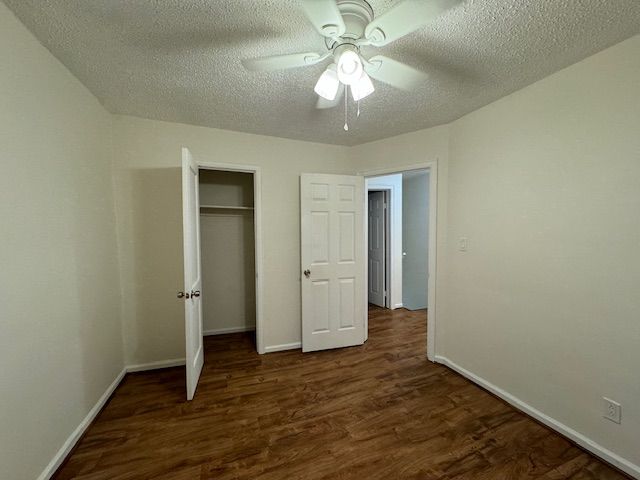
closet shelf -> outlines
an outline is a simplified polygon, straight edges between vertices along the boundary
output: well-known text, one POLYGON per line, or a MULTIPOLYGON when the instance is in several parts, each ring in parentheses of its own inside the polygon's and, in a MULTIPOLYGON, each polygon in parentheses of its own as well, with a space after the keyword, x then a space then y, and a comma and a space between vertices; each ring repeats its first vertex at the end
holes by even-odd
POLYGON ((254 210, 254 207, 246 206, 235 206, 213 205, 202 205, 201 204, 200 209, 216 209, 237 210, 254 210))

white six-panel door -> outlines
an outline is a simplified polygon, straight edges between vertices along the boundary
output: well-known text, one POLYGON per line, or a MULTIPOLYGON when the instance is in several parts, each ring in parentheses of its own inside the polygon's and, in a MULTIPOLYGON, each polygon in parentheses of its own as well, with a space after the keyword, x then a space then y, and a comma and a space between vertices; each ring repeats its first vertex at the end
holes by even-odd
POLYGON ((187 400, 192 400, 195 393, 204 361, 202 317, 202 307, 200 294, 201 286, 200 233, 199 222, 199 169, 187 147, 182 149, 183 217, 184 269, 185 293, 185 315, 187 400))
POLYGON ((386 268, 385 247, 386 249, 385 206, 385 193, 382 191, 373 191, 368 193, 368 302, 381 307, 385 307, 385 288, 386 268))
POLYGON ((365 281, 364 231, 363 227, 364 177, 320 174, 302 174, 301 179, 301 217, 302 307, 302 347, 304 352, 358 345, 364 343, 365 337, 364 307, 365 281))

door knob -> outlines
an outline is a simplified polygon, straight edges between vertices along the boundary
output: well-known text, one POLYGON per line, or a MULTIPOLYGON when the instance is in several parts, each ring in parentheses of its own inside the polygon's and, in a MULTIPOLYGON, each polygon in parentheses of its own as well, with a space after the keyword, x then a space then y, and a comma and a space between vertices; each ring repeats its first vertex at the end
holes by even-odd
POLYGON ((191 294, 192 299, 194 297, 200 297, 200 291, 193 291, 192 289, 191 294))
POLYGON ((310 270, 306 269, 308 270, 306 270, 303 272, 306 278, 309 278, 311 273, 310 270))

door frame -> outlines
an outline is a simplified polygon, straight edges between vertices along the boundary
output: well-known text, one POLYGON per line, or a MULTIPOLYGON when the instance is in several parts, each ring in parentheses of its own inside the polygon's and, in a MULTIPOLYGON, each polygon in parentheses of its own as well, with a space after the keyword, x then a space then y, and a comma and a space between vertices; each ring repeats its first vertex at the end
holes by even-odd
POLYGON ((245 173, 249 173, 253 174, 254 199, 254 213, 255 259, 256 325, 256 343, 257 351, 260 355, 265 353, 263 315, 263 275, 262 218, 261 177, 261 171, 259 166, 212 162, 204 160, 199 160, 196 155, 192 155, 199 169, 245 173))
MULTIPOLYGON (((387 207, 384 214, 385 220, 384 232, 385 240, 384 256, 385 270, 385 285, 386 295, 384 301, 384 307, 391 309, 395 308, 391 305, 392 291, 392 267, 391 256, 392 254, 391 243, 394 239, 391 233, 392 217, 393 214, 391 205, 394 187, 390 185, 388 186, 377 185, 369 187, 366 183, 365 177, 365 186, 367 198, 370 192, 383 192, 385 202, 387 207)), ((368 230, 368 203, 364 218, 366 222, 365 231, 367 246, 367 283, 368 281, 368 230)))
MULTIPOLYGON (((434 363, 436 358, 437 304, 436 285, 437 275, 437 251, 439 246, 437 242, 437 186, 438 182, 437 161, 429 161, 422 163, 388 168, 368 170, 357 173, 366 179, 393 174, 398 174, 415 170, 427 170, 429 174, 429 205, 428 263, 428 274, 427 297, 428 312, 426 357, 434 363)), ((364 202, 365 216, 368 216, 368 198, 365 194, 364 202)), ((366 335, 368 338, 368 311, 365 320, 366 335)), ((368 245, 367 232, 365 227, 365 249, 368 245)), ((368 299, 366 295, 363 299, 366 308, 368 304, 368 299)), ((365 263, 365 269, 369 266, 365 263)), ((368 279, 368 270, 366 274, 368 279)))

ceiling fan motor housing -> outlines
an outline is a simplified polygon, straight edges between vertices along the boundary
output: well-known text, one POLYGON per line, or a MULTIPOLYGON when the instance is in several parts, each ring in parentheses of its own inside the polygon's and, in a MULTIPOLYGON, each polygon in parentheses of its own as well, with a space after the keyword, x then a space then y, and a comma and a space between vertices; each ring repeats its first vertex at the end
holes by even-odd
POLYGON ((349 43, 349 40, 354 41, 363 38, 366 26, 373 20, 374 16, 373 10, 369 3, 365 0, 338 0, 337 5, 346 27, 345 33, 338 40, 328 39, 327 47, 333 49, 344 43, 349 43))

